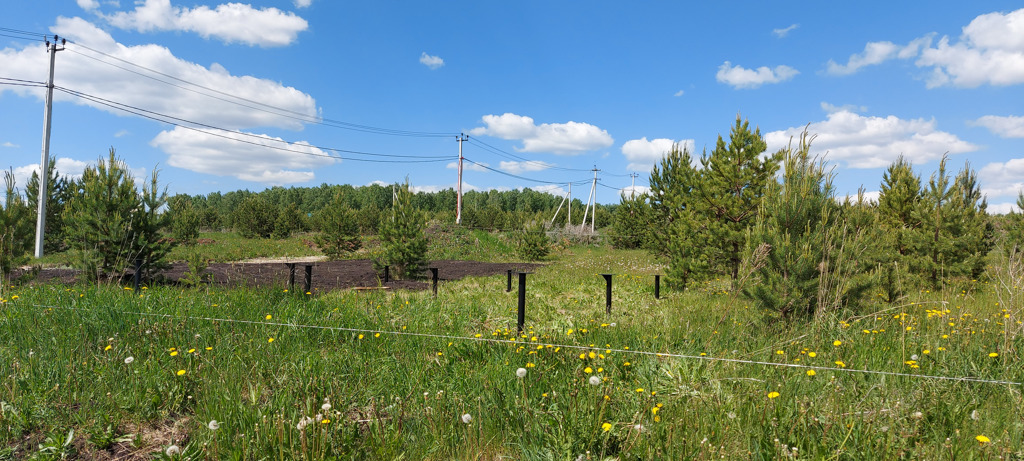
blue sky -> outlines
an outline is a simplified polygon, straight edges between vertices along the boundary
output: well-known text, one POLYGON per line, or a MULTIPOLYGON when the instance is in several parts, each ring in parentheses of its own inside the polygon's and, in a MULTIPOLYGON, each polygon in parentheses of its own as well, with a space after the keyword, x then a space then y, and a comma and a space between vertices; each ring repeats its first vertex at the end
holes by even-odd
POLYGON ((40 160, 44 89, 11 83, 45 82, 49 65, 42 34, 58 34, 70 41, 57 56, 51 153, 64 173, 77 174, 113 147, 140 178, 156 168, 172 194, 342 183, 359 185, 408 181, 419 190, 439 190, 456 185, 457 134, 466 133, 464 188, 478 190, 529 187, 562 195, 573 181, 572 197, 586 200, 594 167, 599 168, 598 202, 615 203, 635 172, 637 189, 646 186, 650 168, 674 142, 701 151, 730 129, 738 114, 760 128, 774 151, 807 126, 817 136, 813 148, 835 167, 837 193, 878 192, 883 170, 902 152, 926 180, 946 152, 953 174, 967 162, 978 172, 992 212, 1007 212, 1024 186, 1024 11, 1018 2, 865 2, 821 5, 793 2, 349 2, 308 0, 226 3, 167 0, 54 0, 7 8, 0 27, 0 167, 14 169, 21 185, 40 160), (157 120, 112 108, 123 107, 157 120))

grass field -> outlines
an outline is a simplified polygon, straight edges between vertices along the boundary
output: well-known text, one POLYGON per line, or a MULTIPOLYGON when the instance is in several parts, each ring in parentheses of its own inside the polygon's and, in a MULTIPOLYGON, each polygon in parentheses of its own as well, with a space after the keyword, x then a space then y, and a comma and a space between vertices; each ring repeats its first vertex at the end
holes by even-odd
MULTIPOLYGON (((443 283, 435 300, 429 292, 345 291, 304 298, 276 291, 151 287, 138 293, 115 286, 24 286, 5 291, 0 311, 0 458, 79 458, 290 459, 1020 459, 1024 456, 1024 420, 1021 305, 1000 305, 999 289, 982 280, 943 292, 915 291, 897 306, 879 302, 864 312, 789 325, 772 319, 716 281, 654 300, 652 275, 663 270, 644 253, 575 246, 561 251, 527 279, 526 332, 515 332, 516 290, 506 294, 504 276, 443 283), (615 272, 612 315, 605 315, 604 282, 598 273, 615 272)), ((507 243, 480 241, 478 247, 507 243)))

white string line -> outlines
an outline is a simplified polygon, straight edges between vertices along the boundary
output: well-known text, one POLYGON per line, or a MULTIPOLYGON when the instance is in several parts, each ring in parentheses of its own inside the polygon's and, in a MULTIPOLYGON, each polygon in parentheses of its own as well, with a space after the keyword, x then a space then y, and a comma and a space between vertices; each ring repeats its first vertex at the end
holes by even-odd
MULTIPOLYGON (((586 346, 539 342, 470 337, 402 331, 379 330, 272 322, 205 317, 200 317, 127 311, 111 311, 122 314, 179 319, 203 320, 217 322, 236 323, 256 325, 341 331, 360 333, 375 333, 451 340, 483 342, 487 343, 537 346, 561 348, 608 353, 614 352, 628 354, 701 360, 707 361, 758 365, 770 367, 785 367, 799 369, 871 374, 890 376, 979 383, 1024 386, 1024 383, 1004 380, 993 380, 970 377, 954 377, 938 375, 929 375, 849 368, 813 366, 809 365, 771 362, 669 353, 663 353, 606 347, 586 346)), ((98 312, 99 310, 32 304, 32 306, 45 308, 77 311, 98 312)))

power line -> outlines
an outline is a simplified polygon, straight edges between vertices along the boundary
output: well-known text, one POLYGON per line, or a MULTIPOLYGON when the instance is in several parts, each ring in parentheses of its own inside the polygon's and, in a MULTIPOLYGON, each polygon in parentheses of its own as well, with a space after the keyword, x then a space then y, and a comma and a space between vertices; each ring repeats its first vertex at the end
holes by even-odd
POLYGON ((530 178, 505 172, 471 160, 468 157, 463 159, 468 162, 490 171, 517 179, 539 183, 557 185, 570 184, 583 184, 588 182, 591 180, 580 180, 567 182, 565 181, 549 181, 530 178))
POLYGON ((355 131, 395 136, 418 137, 446 137, 455 135, 455 133, 413 131, 376 127, 313 116, 246 98, 195 83, 157 70, 149 68, 103 52, 78 43, 71 42, 76 46, 136 68, 144 70, 190 86, 208 91, 226 97, 224 98, 209 94, 130 69, 77 51, 72 48, 68 50, 80 56, 171 86, 228 103, 307 123, 316 124, 355 131))
POLYGON ((383 154, 296 143, 223 128, 179 118, 135 107, 61 87, 55 87, 55 89, 91 102, 136 115, 149 119, 213 136, 266 148, 312 156, 336 159, 377 163, 425 163, 447 161, 450 156, 419 156, 392 154, 383 154), (184 123, 243 136, 256 138, 262 141, 271 141, 293 146, 299 146, 315 148, 320 150, 378 157, 400 158, 404 160, 388 160, 370 159, 323 154, 269 145, 260 142, 250 141, 208 131, 184 124, 184 123))

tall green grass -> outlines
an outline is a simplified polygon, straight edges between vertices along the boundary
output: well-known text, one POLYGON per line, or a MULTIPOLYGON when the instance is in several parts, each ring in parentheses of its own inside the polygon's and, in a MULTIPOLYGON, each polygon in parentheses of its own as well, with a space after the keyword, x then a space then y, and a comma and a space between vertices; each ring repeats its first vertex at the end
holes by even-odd
POLYGON ((1020 356, 1020 306, 999 306, 993 288, 978 281, 949 292, 917 292, 903 306, 875 305, 872 311, 788 326, 724 290, 723 280, 654 300, 652 275, 663 270, 643 253, 577 247, 527 277, 527 328, 522 336, 515 331, 516 290, 506 294, 504 275, 443 283, 436 299, 429 292, 347 291, 306 298, 271 290, 183 290, 155 287, 137 293, 118 287, 21 287, 6 293, 0 314, 0 442, 9 457, 46 456, 74 450, 82 457, 97 457, 104 448, 137 450, 163 456, 172 443, 189 459, 607 459, 891 459, 989 459, 1024 455, 1021 386, 854 372, 860 370, 1024 382, 1020 356), (602 273, 615 273, 612 315, 606 315, 602 273), (744 362, 810 366, 798 368, 744 362), (73 428, 73 441, 62 445, 73 428))

